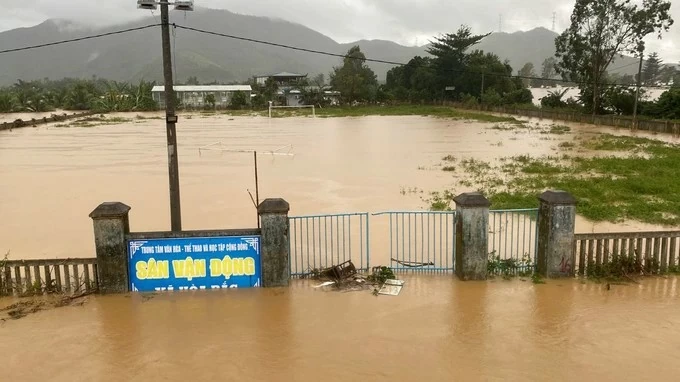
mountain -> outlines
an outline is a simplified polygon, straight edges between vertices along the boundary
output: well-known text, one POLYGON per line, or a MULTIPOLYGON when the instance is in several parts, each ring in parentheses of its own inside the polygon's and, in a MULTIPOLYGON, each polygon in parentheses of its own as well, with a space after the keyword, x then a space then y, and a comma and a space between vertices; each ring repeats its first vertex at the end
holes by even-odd
MULTIPOLYGON (((27 80, 46 78, 57 79, 67 77, 89 78, 93 76, 120 81, 154 80, 162 83, 162 69, 160 28, 154 27, 138 31, 60 45, 4 54, 0 55, 0 86, 15 83, 18 79, 27 80)), ((176 28, 170 42, 174 44, 174 61, 177 81, 183 81, 194 75, 202 82, 218 81, 224 83, 244 80, 253 76, 284 71, 306 73, 312 76, 319 73, 329 74, 333 66, 341 65, 341 58, 316 54, 207 34, 176 28)), ((351 43, 341 44, 326 36, 302 25, 278 19, 237 14, 224 10, 198 9, 184 18, 184 14, 171 12, 171 21, 183 26, 337 54, 344 54, 352 46, 358 44, 368 58, 406 63, 415 55, 426 55, 426 47, 408 47, 384 40, 363 40, 351 43)), ((498 54, 503 59, 509 59, 515 73, 525 62, 533 62, 538 74, 543 60, 553 55, 555 33, 543 28, 538 28, 527 32, 493 33, 475 47, 498 54)), ((49 20, 35 26, 0 32, 0 50, 77 38, 158 23, 159 19, 151 17, 136 22, 104 28, 93 28, 62 20, 49 20)), ((392 65, 379 63, 369 63, 382 82, 392 65)), ((631 74, 637 69, 636 65, 629 65, 622 69, 631 74)), ((628 65, 627 60, 618 60, 614 65, 628 65)))
POLYGON ((554 42, 558 34, 547 29, 543 28, 536 28, 529 31, 520 31, 512 33, 493 33, 484 39, 477 45, 473 48, 495 53, 502 59, 508 59, 515 73, 527 62, 533 63, 536 73, 540 75, 542 62, 549 57, 554 56, 555 50, 555 46, 554 42))
MULTIPOLYGON (((139 31, 61 45, 4 54, 0 57, 0 86, 14 83, 17 79, 28 80, 46 78, 56 79, 66 77, 88 78, 93 76, 122 81, 134 81, 142 79, 162 81, 161 37, 159 28, 150 28, 139 31)), ((177 28, 175 32, 174 59, 179 82, 195 75, 202 82, 217 81, 222 82, 241 81, 256 75, 285 71, 311 74, 327 73, 342 62, 341 58, 321 55, 194 32, 177 28)), ((198 9, 186 18, 171 11, 171 21, 184 26, 337 54, 344 54, 355 43, 341 44, 320 33, 301 25, 282 20, 236 14, 225 10, 198 9)), ((147 18, 137 22, 105 28, 89 28, 61 20, 49 20, 33 27, 0 32, 0 50, 75 38, 158 23, 157 19, 147 18)), ((368 57, 405 63, 416 54, 424 55, 424 49, 405 47, 389 41, 372 40, 357 42, 368 57)), ((376 63, 373 67, 380 79, 384 79, 386 71, 392 66, 376 63)))
MULTIPOLYGON (((512 33, 492 33, 473 48, 495 53, 502 59, 508 59, 515 73, 524 66, 528 62, 533 63, 537 76, 540 76, 543 61, 547 58, 555 55, 555 39, 558 34, 545 28, 540 27, 527 31, 520 31, 512 33)), ((620 56, 610 65, 610 73, 629 74, 633 75, 637 73, 638 67, 638 59, 632 57, 620 56)))

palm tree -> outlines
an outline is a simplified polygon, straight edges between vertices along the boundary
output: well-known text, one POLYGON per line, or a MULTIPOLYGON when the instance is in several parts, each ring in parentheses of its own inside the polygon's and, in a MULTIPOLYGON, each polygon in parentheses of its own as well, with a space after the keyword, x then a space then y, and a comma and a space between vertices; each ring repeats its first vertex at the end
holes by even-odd
POLYGON ((90 92, 88 88, 85 84, 81 82, 76 84, 69 89, 66 94, 64 98, 63 104, 66 109, 71 110, 86 110, 90 109, 94 95, 90 92))
POLYGON ((10 112, 14 111, 15 106, 14 95, 7 89, 2 89, 0 92, 0 112, 10 112))

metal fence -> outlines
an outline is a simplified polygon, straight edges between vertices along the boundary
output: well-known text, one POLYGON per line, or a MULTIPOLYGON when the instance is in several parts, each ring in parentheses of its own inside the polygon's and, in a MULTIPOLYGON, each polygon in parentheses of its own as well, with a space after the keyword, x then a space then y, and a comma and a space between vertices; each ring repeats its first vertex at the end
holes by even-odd
POLYGON ((289 248, 290 271, 292 277, 303 277, 313 271, 351 260, 358 269, 368 270, 370 261, 369 246, 369 213, 346 213, 340 214, 297 216, 289 217, 290 227, 289 248))
POLYGON ((386 216, 389 220, 389 243, 390 267, 395 271, 434 272, 445 272, 454 270, 456 243, 456 211, 392 211, 375 213, 374 216, 386 216))
POLYGON ((97 269, 96 258, 79 258, 75 259, 18 260, 0 261, 0 295, 33 295, 47 293, 75 293, 96 291, 98 287, 97 282, 97 269))
POLYGON ((513 259, 517 266, 517 270, 522 270, 526 271, 532 269, 536 264, 537 234, 537 228, 538 208, 529 209, 489 210, 489 221, 488 250, 490 255, 496 259, 503 260, 513 259))
POLYGON ((572 261, 577 268, 580 275, 586 274, 590 265, 605 265, 619 256, 634 256, 637 261, 648 269, 661 272, 676 271, 680 265, 680 244, 678 240, 680 236, 680 231, 658 231, 652 232, 599 233, 587 234, 576 234, 574 238, 573 257, 572 261))

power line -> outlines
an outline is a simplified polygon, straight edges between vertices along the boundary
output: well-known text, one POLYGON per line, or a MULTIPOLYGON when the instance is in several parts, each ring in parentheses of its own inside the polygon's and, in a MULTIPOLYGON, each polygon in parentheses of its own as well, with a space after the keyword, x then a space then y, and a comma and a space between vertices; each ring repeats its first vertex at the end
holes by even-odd
POLYGON ((624 68, 637 64, 638 64, 637 59, 636 61, 628 64, 611 69, 607 69, 607 71, 613 71, 624 68))
MULTIPOLYGON (((227 34, 205 30, 196 28, 173 24, 176 28, 188 30, 200 33, 229 38, 244 41, 279 47, 299 51, 330 56, 341 58, 355 58, 344 54, 334 53, 318 50, 304 48, 283 44, 249 38, 227 34)), ((407 65, 404 63, 385 60, 365 58, 364 61, 366 61, 400 66, 407 65)))
MULTIPOLYGON (((341 54, 283 44, 239 36, 179 25, 173 23, 173 26, 177 28, 215 36, 223 37, 237 40, 250 42, 310 53, 342 58, 357 59, 357 58, 345 54, 341 54)), ((591 83, 585 82, 578 82, 560 79, 551 79, 538 77, 502 74, 496 73, 490 73, 478 71, 450 69, 444 69, 445 71, 454 73, 465 74, 473 74, 490 76, 495 77, 524 79, 531 80, 541 80, 546 81, 559 82, 576 85, 585 85, 591 83)), ((380 63, 397 66, 407 66, 407 63, 386 60, 376 59, 366 57, 360 60, 368 62, 380 63)), ((610 86, 633 87, 636 85, 615 84, 606 83, 601 83, 600 86, 610 86)), ((647 86, 654 87, 664 88, 664 86, 647 86)))
POLYGON ((76 38, 72 39, 64 40, 41 44, 10 49, 0 50, 0 54, 7 53, 22 51, 46 47, 64 44, 109 36, 127 33, 146 29, 158 26, 161 24, 151 24, 149 25, 121 30, 99 34, 76 38))
MULTIPOLYGON (((292 50, 341 58, 357 59, 357 58, 344 54, 335 53, 283 44, 228 34, 211 31, 175 24, 173 22, 172 27, 200 33, 260 44, 288 49, 292 50)), ((161 24, 149 24, 149 25, 93 35, 78 38, 10 49, 0 50, 0 54, 22 51, 76 42, 132 32, 159 26, 161 24)), ((590 84, 585 82, 577 82, 560 79, 551 79, 539 77, 512 75, 457 69, 443 69, 450 73, 484 75, 493 77, 510 78, 533 80, 539 80, 565 83, 575 85, 579 85, 590 84)), ((386 64, 397 66, 404 66, 408 65, 407 63, 371 58, 363 58, 362 61, 386 64)), ((632 87, 636 85, 613 84, 602 83, 601 86, 613 86, 632 87)), ((651 87, 666 88, 663 86, 646 86, 651 87)))

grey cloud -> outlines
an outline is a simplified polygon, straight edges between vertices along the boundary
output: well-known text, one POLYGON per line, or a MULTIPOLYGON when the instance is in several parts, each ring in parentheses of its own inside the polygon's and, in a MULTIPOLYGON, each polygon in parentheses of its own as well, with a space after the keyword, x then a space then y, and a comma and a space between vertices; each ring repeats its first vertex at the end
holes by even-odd
MULTIPOLYGON (((389 39, 406 45, 423 44, 436 35, 454 31, 462 24, 468 24, 476 34, 498 30, 499 14, 503 17, 502 28, 504 32, 532 29, 539 26, 551 29, 553 12, 556 12, 556 30, 562 30, 568 26, 569 18, 574 1, 546 0, 351 0, 287 0, 196 0, 195 5, 211 8, 227 9, 233 12, 279 18, 302 24, 325 34, 340 42, 347 42, 362 39, 389 39)), ((98 26, 109 25, 148 16, 148 12, 136 9, 136 0, 114 0, 102 1, 80 0, 22 0, 3 5, 4 10, 0 17, 0 31, 23 26, 30 26, 48 18, 72 19, 80 23, 98 26)), ((650 38, 648 44, 650 50, 658 50, 667 61, 680 61, 680 6, 673 5, 672 10, 676 23, 662 41, 650 38)))

